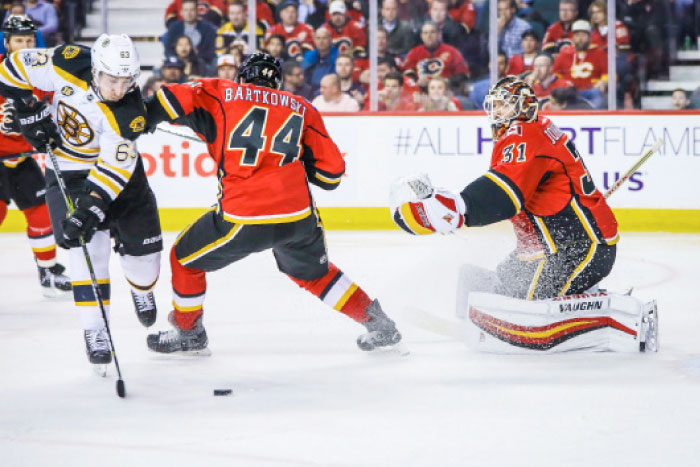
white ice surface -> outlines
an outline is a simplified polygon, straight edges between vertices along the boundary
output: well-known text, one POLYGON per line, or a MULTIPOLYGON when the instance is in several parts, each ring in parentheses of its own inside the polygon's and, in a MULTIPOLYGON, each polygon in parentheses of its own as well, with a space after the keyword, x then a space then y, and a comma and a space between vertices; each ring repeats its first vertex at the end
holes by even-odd
MULTIPOLYGON (((148 331, 139 325, 116 257, 112 262, 112 329, 128 395, 123 401, 116 396, 114 367, 105 380, 94 375, 86 360, 79 319, 71 300, 52 302, 41 297, 30 251, 23 234, 0 234, 0 466, 470 466, 700 466, 700 307, 698 302, 700 235, 622 234, 617 264, 605 285, 614 290, 634 284, 637 297, 659 300, 661 351, 657 354, 574 353, 557 355, 501 356, 474 353, 455 340, 428 332, 412 323, 402 311, 413 305, 452 320, 457 271, 464 261, 493 268, 513 245, 511 232, 499 227, 464 232, 454 236, 411 237, 399 232, 328 232, 329 257, 383 306, 399 325, 411 356, 365 354, 356 348, 355 339, 363 328, 325 306, 277 272, 271 253, 257 254, 210 276, 204 317, 213 355, 208 358, 169 357, 148 352, 144 341, 148 331), (214 388, 232 388, 232 397, 213 397, 214 388)), ((170 301, 168 250, 175 237, 167 234, 161 278, 156 290, 160 313, 153 331, 166 328, 170 301)))

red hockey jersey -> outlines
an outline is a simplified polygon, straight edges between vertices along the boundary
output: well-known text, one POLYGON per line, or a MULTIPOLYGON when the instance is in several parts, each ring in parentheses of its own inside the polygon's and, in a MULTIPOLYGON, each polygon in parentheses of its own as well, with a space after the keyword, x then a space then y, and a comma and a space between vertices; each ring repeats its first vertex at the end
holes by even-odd
POLYGON ((367 41, 365 28, 358 21, 348 20, 341 28, 337 28, 329 22, 325 23, 321 26, 327 29, 331 33, 332 43, 338 49, 339 53, 361 54, 365 52, 367 45, 367 41))
POLYGON ((572 24, 565 25, 559 20, 548 27, 542 42, 542 51, 555 52, 563 45, 571 44, 571 39, 573 35, 571 28, 572 24))
POLYGON ((535 56, 529 58, 525 58, 524 54, 513 55, 509 60, 506 75, 519 75, 528 71, 532 71, 533 69, 534 60, 535 56))
MULTIPOLYGON (((550 97, 552 91, 557 88, 564 87, 574 87, 574 83, 566 79, 560 78, 555 76, 553 81, 550 81, 547 86, 544 86, 543 83, 537 80, 533 83, 532 87, 535 94, 539 99, 544 99, 550 97)), ((546 83, 549 80, 545 80, 546 83)))
POLYGON ((410 50, 406 57, 403 68, 405 73, 414 73, 420 77, 424 75, 430 78, 434 76, 440 76, 446 79, 455 74, 462 73, 469 74, 469 68, 461 54, 457 49, 449 45, 442 43, 433 52, 429 51, 424 45, 420 45, 410 50))
POLYGON ((467 33, 471 32, 476 21, 476 10, 471 0, 464 0, 455 3, 451 3, 449 9, 449 15, 457 23, 462 25, 467 33))
MULTIPOLYGON (((630 40, 629 29, 620 21, 616 21, 615 27, 616 43, 616 47, 620 50, 630 50, 630 40)), ((607 50, 607 26, 602 33, 599 27, 592 30, 590 41, 591 46, 596 46, 604 50, 607 50)))
POLYGON ((598 81, 602 80, 607 82, 607 74, 608 70, 607 63, 607 53, 596 46, 585 51, 578 51, 572 46, 568 46, 561 50, 554 62, 552 71, 559 76, 572 81, 578 90, 586 90, 592 88, 598 81))
POLYGON ((312 202, 307 181, 325 189, 333 189, 337 187, 344 172, 344 161, 336 145, 328 135, 320 114, 306 101, 290 93, 248 84, 238 84, 227 80, 204 79, 196 82, 164 85, 147 105, 149 119, 158 114, 164 116, 165 120, 189 126, 206 142, 210 154, 218 166, 219 190, 219 209, 228 221, 241 224, 256 224, 293 222, 311 215, 312 202))
POLYGON ((467 208, 467 225, 483 225, 508 218, 513 223, 521 255, 525 257, 546 248, 549 252, 554 253, 563 246, 574 241, 588 240, 595 243, 611 245, 618 241, 617 222, 602 193, 598 191, 577 150, 567 135, 563 132, 546 117, 540 117, 538 121, 530 123, 520 122, 514 123, 494 145, 489 171, 466 188, 463 193, 467 208))
POLYGON ((266 42, 272 34, 277 34, 282 35, 285 39, 285 49, 289 58, 295 59, 303 55, 305 51, 314 49, 313 36, 314 32, 311 27, 303 23, 297 23, 295 27, 290 31, 286 30, 282 23, 277 23, 268 30, 266 36, 266 42))

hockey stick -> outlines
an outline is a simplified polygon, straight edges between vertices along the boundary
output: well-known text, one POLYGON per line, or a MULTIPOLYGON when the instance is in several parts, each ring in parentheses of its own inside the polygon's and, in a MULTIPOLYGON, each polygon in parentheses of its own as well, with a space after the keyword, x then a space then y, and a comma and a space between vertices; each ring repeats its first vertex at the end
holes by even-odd
POLYGON ((188 135, 171 130, 158 126, 156 126, 156 129, 162 132, 177 136, 191 141, 198 142, 204 142, 199 138, 193 137, 188 135))
MULTIPOLYGON (((125 385, 121 373, 106 313, 91 259, 83 236, 80 236, 79 240, 86 262, 90 276, 92 289, 101 312, 108 338, 118 377, 116 387, 117 393, 120 398, 124 398, 126 394, 125 389, 125 385)), ((51 161, 59 187, 69 213, 72 215, 75 209, 72 201, 68 194, 55 154, 48 143, 45 150, 51 161)))
POLYGON ((660 137, 653 146, 641 156, 637 162, 619 179, 615 183, 612 187, 605 192, 604 198, 608 198, 623 184, 656 152, 659 150, 663 143, 663 141, 660 137))

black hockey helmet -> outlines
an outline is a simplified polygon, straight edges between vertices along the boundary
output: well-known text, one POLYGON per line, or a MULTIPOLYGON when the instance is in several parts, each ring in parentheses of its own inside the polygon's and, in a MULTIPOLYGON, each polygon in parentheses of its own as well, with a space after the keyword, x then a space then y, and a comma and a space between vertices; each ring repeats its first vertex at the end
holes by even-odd
POLYGON ((23 35, 36 34, 37 28, 32 19, 26 15, 10 15, 2 26, 2 30, 7 40, 12 34, 23 35))
POLYGON ((235 81, 240 83, 242 78, 247 83, 278 89, 281 87, 282 79, 280 62, 270 54, 262 52, 256 52, 246 57, 241 64, 236 75, 235 81))

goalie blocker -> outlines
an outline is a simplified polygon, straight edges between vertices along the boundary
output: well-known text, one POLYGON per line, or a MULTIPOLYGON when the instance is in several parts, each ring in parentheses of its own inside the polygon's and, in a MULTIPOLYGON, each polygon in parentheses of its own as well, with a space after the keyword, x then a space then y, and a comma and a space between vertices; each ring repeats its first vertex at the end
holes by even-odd
POLYGON ((481 351, 497 353, 551 353, 577 350, 631 352, 656 352, 658 348, 658 318, 656 301, 644 303, 632 296, 612 293, 579 294, 544 300, 528 301, 485 292, 471 292, 468 299, 467 310, 460 310, 465 323, 467 345, 481 351))

